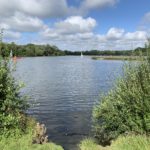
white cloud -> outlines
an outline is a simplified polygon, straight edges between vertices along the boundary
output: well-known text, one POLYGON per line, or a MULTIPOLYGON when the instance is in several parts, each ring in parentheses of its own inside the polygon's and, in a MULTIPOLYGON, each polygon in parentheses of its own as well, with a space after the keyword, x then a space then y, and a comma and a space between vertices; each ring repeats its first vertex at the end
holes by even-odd
POLYGON ((88 11, 92 9, 97 9, 105 7, 113 6, 119 1, 117 0, 84 0, 81 5, 80 8, 80 9, 84 11, 87 10, 88 11))
POLYGON ((123 35, 125 31, 123 30, 125 29, 120 29, 116 28, 112 27, 114 28, 110 28, 109 31, 108 30, 106 37, 107 35, 107 39, 112 40, 116 40, 122 38, 123 35))
POLYGON ((0 3, 0 15, 3 16, 12 16, 17 12, 21 12, 27 14, 31 16, 44 17, 55 17, 62 16, 66 15, 68 7, 67 4, 66 0, 59 0, 59 2, 55 0, 10 0, 1 0, 0 3))
POLYGON ((55 24, 55 28, 60 32, 64 34, 80 33, 90 32, 96 25, 96 20, 90 17, 89 17, 85 19, 83 17, 79 16, 72 16, 63 21, 59 22, 55 24))
POLYGON ((130 32, 126 33, 124 38, 126 39, 124 40, 133 40, 134 41, 139 40, 143 41, 141 40, 146 40, 147 38, 147 33, 144 31, 137 31, 135 32, 130 33, 132 32, 130 32))
POLYGON ((150 23, 150 12, 149 12, 145 14, 144 17, 144 21, 148 23, 150 23))
POLYGON ((86 18, 84 18, 81 16, 71 16, 62 21, 56 22, 53 27, 49 28, 48 27, 43 31, 40 34, 43 39, 46 43, 50 41, 50 44, 55 44, 59 46, 63 49, 67 49, 69 47, 73 49, 78 49, 76 48, 88 46, 90 45, 84 43, 88 41, 88 43, 92 42, 96 37, 93 31, 97 24, 96 20, 90 17, 86 18), (92 41, 89 41, 90 40, 92 41))
POLYGON ((6 30, 4 33, 4 38, 7 38, 7 40, 18 40, 21 36, 22 35, 18 32, 14 32, 9 30, 6 30))
POLYGON ((95 37, 94 33, 90 32, 88 33, 80 33, 76 35, 81 39, 84 40, 90 39, 95 37))
POLYGON ((21 0, 22 2, 21 1, 22 6, 22 10, 26 13, 28 13, 30 15, 42 17, 55 17, 62 16, 66 15, 68 7, 67 4, 66 0, 59 0, 59 2, 55 0, 21 0))
MULTIPOLYGON (((94 30, 97 24, 96 19, 89 17, 82 17, 87 13, 92 10, 99 9, 106 7, 112 7, 116 5, 119 0, 81 0, 78 7, 68 5, 66 0, 58 0, 60 1, 54 0, 0 0, 0 28, 2 27, 6 29, 4 34, 5 39, 10 39, 15 40, 21 38, 22 33, 31 32, 37 32, 37 37, 32 33, 29 35, 34 35, 29 38, 33 41, 45 43, 55 44, 63 49, 77 50, 82 49, 118 49, 122 47, 125 49, 131 47, 133 41, 136 47, 140 42, 143 44, 147 36, 146 31, 141 30, 133 32, 127 32, 123 29, 113 27, 109 29, 105 34, 95 33, 94 30), (63 20, 55 22, 50 27, 44 22, 43 18, 49 19, 53 17, 56 18, 64 16, 70 16, 63 20)), ((144 15, 144 22, 149 28, 150 23, 150 12, 144 15)), ((28 37, 23 37, 22 42, 24 38, 28 40, 28 37)), ((147 32, 149 29, 147 27, 147 32)))
POLYGON ((8 30, 10 28, 9 25, 3 22, 1 22, 0 25, 0 29, 3 29, 8 30))
POLYGON ((0 0, 0 16, 7 17, 13 16, 16 12, 18 12, 23 13, 27 15, 41 18, 46 17, 44 18, 59 17, 71 15, 85 14, 86 13, 92 9, 96 9, 110 6, 114 6, 119 0, 82 0, 79 5, 79 7, 69 6, 67 2, 67 0, 62 0, 56 1, 58 0, 0 0))
POLYGON ((60 21, 55 23, 53 28, 47 28, 42 32, 40 33, 44 36, 42 37, 51 38, 57 38, 61 36, 69 35, 73 35, 81 33, 80 34, 81 37, 81 34, 84 34, 85 37, 85 32, 88 37, 90 32, 90 35, 92 31, 95 27, 97 23, 96 24, 96 20, 90 17, 86 18, 84 18, 80 16, 72 16, 70 17, 69 17, 63 21, 60 21))
POLYGON ((99 49, 103 50, 103 49, 108 50, 119 49, 117 50, 124 49, 130 49, 135 48, 138 46, 143 46, 146 40, 146 36, 147 36, 146 32, 143 31, 127 32, 124 29, 112 27, 104 34, 98 34, 94 33, 94 29, 95 29, 97 23, 95 22, 97 21, 92 18, 85 18, 78 16, 71 16, 73 17, 69 17, 63 21, 58 21, 60 22, 55 23, 53 28, 46 28, 41 34, 43 38, 41 41, 45 41, 45 43, 49 42, 51 44, 55 44, 61 48, 62 49, 76 50, 99 49))
POLYGON ((2 27, 6 29, 10 29, 21 32, 36 32, 42 30, 46 25, 45 26, 42 20, 41 20, 36 17, 32 17, 28 16, 25 15, 20 13, 17 13, 13 16, 5 18, 1 18, 1 19, 3 23, 2 22, 1 27, 2 27))
POLYGON ((61 35, 59 34, 69 34, 88 33, 79 37, 84 37, 91 33, 94 28, 95 28, 96 24, 96 20, 92 18, 89 17, 85 19, 82 17, 76 15, 83 15, 88 12, 92 9, 95 9, 108 6, 114 6, 118 0, 83 0, 79 2, 79 6, 77 7, 68 5, 67 0, 58 0, 60 1, 54 0, 0 0, 0 28, 3 27, 8 30, 14 32, 20 32, 20 34, 23 32, 40 32, 42 29, 45 33, 45 36, 50 37, 56 38, 57 37, 61 35), (62 21, 55 23, 53 28, 48 28, 48 24, 47 26, 42 19, 44 18, 48 19, 61 17, 73 15, 73 14, 77 16, 73 16, 69 17, 63 21, 62 21))

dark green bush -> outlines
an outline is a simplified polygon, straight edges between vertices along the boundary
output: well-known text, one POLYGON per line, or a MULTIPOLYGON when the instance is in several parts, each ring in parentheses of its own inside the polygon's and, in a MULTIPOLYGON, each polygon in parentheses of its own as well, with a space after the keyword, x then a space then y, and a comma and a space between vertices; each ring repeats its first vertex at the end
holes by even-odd
POLYGON ((9 61, 5 59, 1 59, 0 62, 0 134, 4 134, 10 132, 15 129, 16 130, 24 129, 25 117, 24 112, 28 106, 24 98, 20 96, 19 91, 21 86, 16 84, 15 80, 12 75, 11 72, 10 67, 10 63, 9 61))
POLYGON ((123 75, 117 82, 116 85, 113 90, 110 91, 107 96, 105 96, 101 99, 99 104, 94 108, 93 112, 93 116, 95 124, 94 125, 95 135, 100 143, 106 145, 106 144, 110 144, 111 140, 115 139, 116 138, 121 134, 132 132, 139 134, 149 134, 150 130, 150 63, 149 59, 147 59, 136 63, 134 63, 126 65, 124 70, 123 75))

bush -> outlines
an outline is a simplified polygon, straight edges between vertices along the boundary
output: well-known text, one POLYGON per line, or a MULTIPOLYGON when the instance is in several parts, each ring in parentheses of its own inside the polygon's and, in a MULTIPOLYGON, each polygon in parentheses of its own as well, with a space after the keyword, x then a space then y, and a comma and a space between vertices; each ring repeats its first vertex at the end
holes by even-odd
POLYGON ((126 136, 120 137, 115 141, 113 142, 111 146, 110 145, 111 150, 149 150, 150 146, 150 138, 144 135, 129 135, 131 136, 126 136))
POLYGON ((118 80, 113 90, 111 90, 108 94, 108 95, 103 97, 100 102, 94 109, 93 113, 94 123, 95 121, 94 127, 95 135, 100 143, 106 145, 106 144, 110 144, 111 140, 115 139, 121 134, 123 134, 129 132, 133 132, 137 134, 149 134, 150 130, 150 60, 149 62, 147 58, 146 60, 139 62, 135 64, 130 64, 126 65, 122 78, 118 80))
POLYGON ((97 144, 96 143, 93 139, 86 139, 82 141, 81 142, 79 145, 79 149, 82 150, 103 150, 105 149, 101 146, 97 144))
POLYGON ((20 96, 19 91, 21 86, 16 84, 15 80, 14 79, 11 74, 10 62, 5 58, 0 60, 0 134, 5 134, 8 136, 9 136, 9 132, 14 132, 25 129, 25 126, 26 118, 24 114, 24 112, 27 108, 28 105, 27 104, 24 98, 20 96))
POLYGON ((80 150, 149 150, 150 144, 150 138, 144 135, 130 135, 126 136, 120 136, 119 138, 112 142, 111 146, 103 147, 97 144, 96 143, 95 141, 91 139, 87 139, 83 140, 79 146, 80 150))
POLYGON ((14 137, 8 138, 4 138, 1 140, 0 141, 0 149, 5 150, 62 150, 64 149, 60 146, 58 146, 52 143, 48 143, 41 145, 43 144, 32 144, 32 134, 24 134, 24 135, 18 138, 14 137))

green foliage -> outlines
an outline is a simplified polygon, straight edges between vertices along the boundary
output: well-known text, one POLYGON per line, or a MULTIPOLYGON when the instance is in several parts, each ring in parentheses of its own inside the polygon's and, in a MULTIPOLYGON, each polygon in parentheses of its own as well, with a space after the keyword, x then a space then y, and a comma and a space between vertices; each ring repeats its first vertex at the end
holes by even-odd
POLYGON ((0 55, 2 55, 2 57, 8 57, 10 53, 10 50, 14 51, 13 52, 13 56, 20 56, 18 57, 27 56, 33 56, 31 57, 40 56, 59 56, 64 55, 64 52, 60 50, 55 46, 47 45, 37 45, 33 44, 21 45, 16 45, 13 41, 11 44, 5 43, 0 43, 0 55))
MULTIPOLYGON (((32 43, 25 45, 18 45, 13 42, 11 43, 0 43, 0 55, 2 55, 4 57, 9 56, 11 49, 13 52, 13 56, 17 56, 21 57, 25 56, 29 57, 30 56, 34 57, 37 56, 54 56, 71 55, 81 55, 81 51, 69 51, 67 50, 63 51, 58 48, 58 47, 47 44, 48 45, 40 45, 30 44, 32 43)), ((142 48, 140 47, 133 50, 120 50, 122 51, 116 50, 111 51, 109 50, 101 50, 103 51, 97 50, 92 50, 88 51, 86 50, 82 52, 84 56, 85 55, 90 55, 95 56, 93 55, 111 56, 137 56, 142 52, 145 56, 146 54, 146 48, 142 48)))
MULTIPOLYGON (((100 55, 104 56, 102 55, 106 56, 104 55, 118 56, 123 55, 124 56, 128 56, 133 55, 134 51, 130 50, 124 50, 120 51, 116 50, 117 51, 113 50, 115 51, 105 50, 106 51, 95 50, 91 50, 89 51, 84 51, 83 52, 82 51, 83 55, 93 55, 91 56, 96 55, 100 55)), ((81 51, 66 51, 68 50, 64 51, 66 55, 81 55, 81 51)))
POLYGON ((6 44, 4 43, 0 43, 0 55, 3 57, 8 57, 10 53, 10 51, 6 44))
POLYGON ((147 59, 142 61, 135 64, 129 64, 125 66, 124 72, 122 78, 121 78, 117 81, 116 85, 113 90, 110 91, 107 96, 105 96, 101 99, 99 104, 95 107, 93 112, 93 116, 95 123, 94 127, 95 133, 95 135, 100 143, 106 145, 106 144, 110 144, 111 140, 115 139, 121 134, 123 134, 127 132, 132 132, 140 134, 149 134, 150 132, 150 63, 147 59))
POLYGON ((8 129, 10 130, 4 133, 9 133, 9 135, 7 136, 4 134, 0 136, 0 149, 5 150, 63 150, 63 148, 62 147, 55 144, 51 142, 49 143, 37 144, 33 144, 33 140, 35 132, 36 124, 37 124, 36 120, 30 117, 26 117, 26 125, 25 132, 23 132, 21 133, 19 128, 13 129, 8 129))
POLYGON ((97 144, 96 143, 95 141, 91 139, 87 139, 83 140, 79 146, 80 150, 149 150, 150 146, 150 138, 144 135, 129 135, 131 136, 127 135, 129 136, 122 136, 117 139, 114 141, 113 141, 111 145, 106 147, 103 147, 97 144))
POLYGON ((150 146, 150 138, 148 136, 142 135, 143 136, 139 135, 129 135, 131 136, 126 136, 120 137, 115 141, 111 144, 110 150, 149 150, 150 146))
MULTIPOLYGON (((98 56, 96 55, 104 56, 140 56, 138 55, 142 52, 145 56, 146 54, 146 49, 144 48, 139 48, 141 47, 137 48, 134 50, 119 50, 121 51, 117 50, 102 50, 104 51, 96 50, 84 51, 82 52, 83 54, 84 55, 98 56)), ((68 51, 66 50, 64 51, 66 55, 81 55, 81 51, 68 51)))
POLYGON ((79 145, 79 149, 82 150, 104 150, 106 149, 96 143, 93 139, 86 139, 82 141, 81 142, 79 145))
POLYGON ((11 74, 10 67, 10 63, 9 61, 5 59, 1 59, 0 62, 0 134, 6 134, 6 136, 9 136, 10 133, 15 131, 15 132, 20 129, 23 130, 25 126, 26 118, 24 114, 24 112, 27 108, 28 105, 27 104, 24 98, 20 96, 19 91, 21 87, 20 85, 17 85, 14 79, 11 74))
POLYGON ((0 149, 3 150, 62 150, 64 149, 60 146, 56 145, 53 143, 47 143, 42 145, 40 144, 32 144, 32 134, 26 134, 18 138, 14 137, 8 138, 4 138, 0 140, 0 149))
POLYGON ((141 58, 140 56, 121 56, 123 55, 119 56, 110 56, 106 55, 108 56, 92 56, 92 59, 95 60, 120 60, 131 61, 135 61, 139 60, 140 62, 141 58))

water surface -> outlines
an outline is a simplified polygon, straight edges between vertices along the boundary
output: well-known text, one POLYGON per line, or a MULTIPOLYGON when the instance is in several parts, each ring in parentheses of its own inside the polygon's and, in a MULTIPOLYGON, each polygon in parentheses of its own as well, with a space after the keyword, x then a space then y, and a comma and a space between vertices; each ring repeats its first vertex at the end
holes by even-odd
POLYGON ((99 99, 100 93, 107 92, 112 86, 116 77, 121 71, 122 61, 98 60, 93 60, 89 57, 81 58, 77 56, 68 56, 64 57, 45 57, 27 58, 23 58, 18 61, 15 76, 18 79, 25 82, 26 86, 21 92, 29 96, 29 101, 32 106, 28 111, 29 114, 37 118, 38 120, 46 125, 48 131, 49 139, 54 142, 63 146, 67 150, 72 150, 76 149, 76 145, 80 142, 80 140, 90 135, 91 133, 91 114, 93 106, 99 99))

